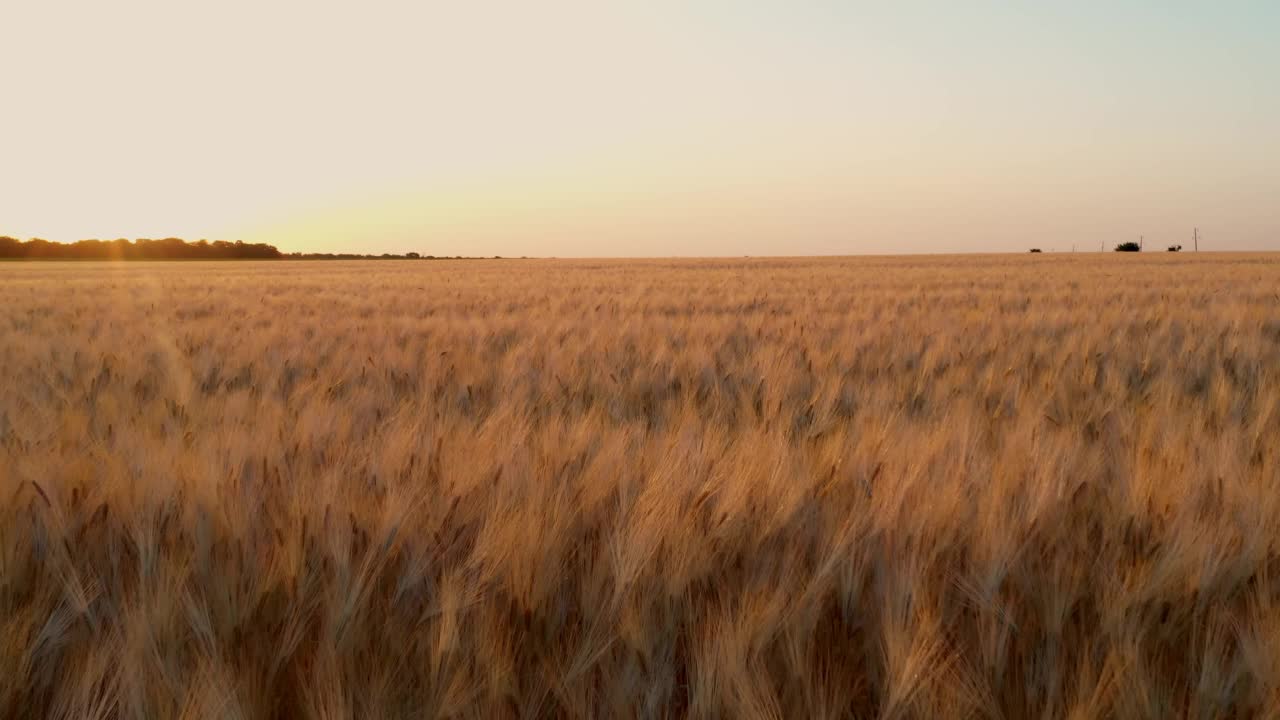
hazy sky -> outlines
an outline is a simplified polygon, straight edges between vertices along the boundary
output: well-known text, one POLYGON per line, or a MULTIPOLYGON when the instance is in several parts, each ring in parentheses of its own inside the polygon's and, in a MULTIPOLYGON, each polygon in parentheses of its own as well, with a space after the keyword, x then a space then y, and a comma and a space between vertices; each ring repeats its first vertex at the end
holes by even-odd
POLYGON ((266 241, 286 249, 484 255, 734 255, 1070 249, 1093 250, 1144 234, 1150 243, 1185 242, 1198 224, 1210 249, 1280 249, 1280 2, 869 2, 824 0, 587 2, 182 2, 11 0, 0 4, 0 234, 55 239, 176 236, 266 241))

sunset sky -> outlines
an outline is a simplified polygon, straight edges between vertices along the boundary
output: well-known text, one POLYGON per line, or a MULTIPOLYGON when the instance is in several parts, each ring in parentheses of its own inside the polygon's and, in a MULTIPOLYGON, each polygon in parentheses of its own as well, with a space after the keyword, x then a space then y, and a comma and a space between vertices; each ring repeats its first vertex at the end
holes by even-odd
POLYGON ((54 239, 173 236, 270 242, 285 250, 553 256, 773 255, 1093 249, 1145 235, 1151 243, 1189 242, 1192 226, 1201 226, 1207 249, 1280 249, 1280 2, 868 2, 823 0, 602 2, 72 2, 17 0, 0 6, 0 235, 54 239))

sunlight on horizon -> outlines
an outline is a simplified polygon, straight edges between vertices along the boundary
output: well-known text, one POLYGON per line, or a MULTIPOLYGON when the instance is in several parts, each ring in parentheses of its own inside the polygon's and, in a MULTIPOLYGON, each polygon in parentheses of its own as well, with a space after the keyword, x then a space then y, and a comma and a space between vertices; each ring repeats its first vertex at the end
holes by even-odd
POLYGON ((132 0, 121 4, 29 3, 0 10, 5 116, 0 142, 0 235, 54 239, 174 236, 273 243, 286 251, 420 252, 444 255, 569 256, 830 254, 1092 248, 1145 235, 1151 242, 1185 241, 1199 225, 1213 249, 1280 249, 1280 85, 1275 82, 1280 9, 1260 3, 1225 3, 1199 8, 1089 2, 1063 8, 921 3, 910 9, 863 3, 485 3, 230 3, 196 7, 132 0))

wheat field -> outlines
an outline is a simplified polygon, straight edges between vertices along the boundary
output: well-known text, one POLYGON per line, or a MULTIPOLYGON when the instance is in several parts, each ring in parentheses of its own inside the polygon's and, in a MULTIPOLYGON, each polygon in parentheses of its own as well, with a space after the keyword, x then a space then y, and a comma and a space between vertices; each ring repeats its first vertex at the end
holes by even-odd
POLYGON ((1280 717, 1280 255, 1070 255, 741 260, 127 263, 9 263, 0 270, 0 717, 46 718, 1041 718, 1280 717))

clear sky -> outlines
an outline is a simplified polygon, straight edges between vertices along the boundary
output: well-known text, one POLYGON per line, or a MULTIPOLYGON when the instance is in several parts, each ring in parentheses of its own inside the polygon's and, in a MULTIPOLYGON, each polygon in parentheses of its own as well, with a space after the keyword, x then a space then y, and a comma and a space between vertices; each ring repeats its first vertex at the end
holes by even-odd
POLYGON ((0 234, 54 239, 174 236, 271 242, 286 250, 581 256, 825 254, 1095 249, 1143 235, 1152 243, 1185 242, 1198 224, 1210 249, 1280 249, 1280 2, 1067 2, 751 0, 472 2, 85 1, 13 0, 0 4, 0 234))

